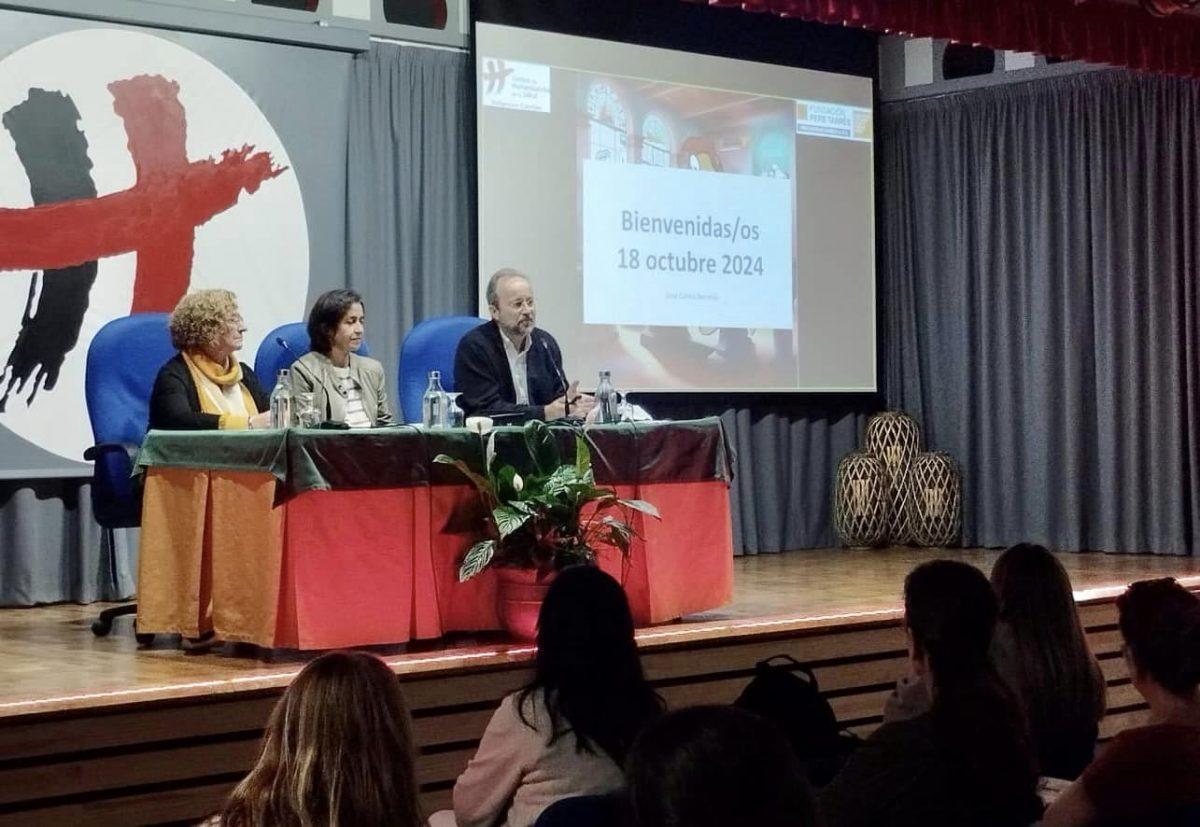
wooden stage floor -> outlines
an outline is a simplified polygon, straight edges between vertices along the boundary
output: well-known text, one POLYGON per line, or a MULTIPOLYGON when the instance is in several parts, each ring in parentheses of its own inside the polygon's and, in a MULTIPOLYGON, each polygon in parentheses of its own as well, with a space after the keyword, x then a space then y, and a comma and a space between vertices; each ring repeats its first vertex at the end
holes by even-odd
MULTIPOLYGON (((58 605, 46 607, 0 610, 0 718, 141 702, 279 688, 293 676, 307 656, 295 653, 267 653, 242 647, 223 646, 203 654, 180 651, 177 639, 162 638, 150 649, 137 648, 128 618, 120 618, 108 638, 95 638, 88 627, 101 606, 58 605)), ((870 551, 830 549, 800 551, 735 559, 735 600, 727 607, 686 618, 678 623, 638 632, 642 646, 697 642, 761 630, 766 633, 874 619, 885 620, 898 617, 903 576, 916 564, 939 557, 962 559, 988 572, 1000 551, 978 550, 924 550, 902 548, 870 551)), ((1091 553, 1061 553, 1080 599, 1104 596, 1134 580, 1173 575, 1194 587, 1200 584, 1200 561, 1195 558, 1091 553)), ((529 659, 530 646, 508 646, 501 635, 459 636, 435 643, 421 643, 381 652, 399 673, 496 665, 529 659)))

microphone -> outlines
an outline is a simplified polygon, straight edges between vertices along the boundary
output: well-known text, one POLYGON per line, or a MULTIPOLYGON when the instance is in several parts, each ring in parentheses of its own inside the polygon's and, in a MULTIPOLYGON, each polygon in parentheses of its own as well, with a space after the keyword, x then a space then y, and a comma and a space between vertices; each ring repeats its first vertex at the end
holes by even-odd
POLYGON ((292 356, 294 361, 298 360, 300 358, 287 341, 281 336, 275 336, 275 343, 288 352, 292 356))
POLYGON ((561 384, 564 397, 564 417, 570 417, 570 404, 571 400, 566 397, 569 390, 569 383, 564 373, 556 361, 546 339, 544 338, 539 341, 549 360, 561 384))

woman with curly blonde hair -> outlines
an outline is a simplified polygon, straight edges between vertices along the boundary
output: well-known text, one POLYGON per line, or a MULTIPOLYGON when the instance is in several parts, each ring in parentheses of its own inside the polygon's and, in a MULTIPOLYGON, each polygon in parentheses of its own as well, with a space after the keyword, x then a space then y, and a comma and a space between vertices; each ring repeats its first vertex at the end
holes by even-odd
POLYGON ((160 369, 151 395, 149 425, 151 429, 191 430, 269 428, 269 399, 250 367, 236 360, 233 354, 242 347, 245 328, 234 293, 223 289, 205 289, 189 293, 180 300, 170 317, 170 332, 173 344, 180 352, 160 369))
POLYGON ((293 681, 270 715, 257 764, 235 789, 222 813, 207 823, 236 827, 326 827, 417 827, 423 823, 414 766, 414 747, 410 720, 397 677, 380 659, 367 653, 333 652, 313 660, 293 681))

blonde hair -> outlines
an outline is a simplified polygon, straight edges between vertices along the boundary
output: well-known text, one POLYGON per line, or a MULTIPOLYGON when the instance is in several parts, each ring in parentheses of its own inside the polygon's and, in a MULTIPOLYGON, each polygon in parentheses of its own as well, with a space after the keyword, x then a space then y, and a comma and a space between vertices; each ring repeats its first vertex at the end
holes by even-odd
POLYGON ((186 294, 178 303, 170 316, 169 327, 173 346, 179 350, 195 351, 204 349, 220 337, 229 323, 240 315, 235 294, 226 289, 203 289, 186 294))
POLYGON ((417 827, 423 823, 415 775, 413 742, 410 719, 396 675, 377 657, 365 653, 335 652, 321 656, 307 665, 290 685, 270 715, 258 763, 233 792, 220 818, 224 826, 263 825, 353 827, 417 827))

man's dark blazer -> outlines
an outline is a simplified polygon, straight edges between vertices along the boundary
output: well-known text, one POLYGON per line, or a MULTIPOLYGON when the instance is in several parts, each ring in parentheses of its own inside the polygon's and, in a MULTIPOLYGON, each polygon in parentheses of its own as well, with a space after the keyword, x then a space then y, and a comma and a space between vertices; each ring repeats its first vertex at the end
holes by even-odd
POLYGON ((526 362, 530 405, 518 405, 508 361, 498 325, 492 320, 472 329, 460 340, 455 357, 455 389, 461 393, 458 403, 467 415, 506 415, 505 420, 513 422, 544 418, 544 407, 565 392, 561 378, 562 355, 558 344, 550 334, 535 327, 531 333, 532 339, 526 362))
MULTIPOLYGON (((173 430, 216 430, 221 416, 202 412, 198 391, 182 355, 177 355, 163 365, 157 375, 150 399, 149 412, 149 428, 173 430)), ((253 398, 260 413, 269 409, 269 397, 248 365, 241 363, 243 375, 242 382, 253 398)))

